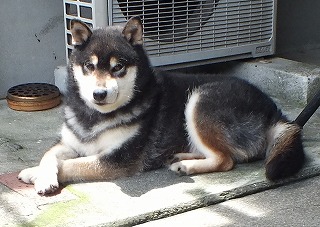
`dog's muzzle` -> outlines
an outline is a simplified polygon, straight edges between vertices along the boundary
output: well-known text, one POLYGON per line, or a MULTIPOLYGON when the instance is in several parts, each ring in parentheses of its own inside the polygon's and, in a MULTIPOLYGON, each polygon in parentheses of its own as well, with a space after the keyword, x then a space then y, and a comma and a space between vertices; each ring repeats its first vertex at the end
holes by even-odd
POLYGON ((115 103, 117 99, 119 90, 118 84, 116 80, 109 80, 108 83, 106 87, 96 87, 93 91, 92 95, 93 97, 94 103, 100 106, 103 105, 115 103))

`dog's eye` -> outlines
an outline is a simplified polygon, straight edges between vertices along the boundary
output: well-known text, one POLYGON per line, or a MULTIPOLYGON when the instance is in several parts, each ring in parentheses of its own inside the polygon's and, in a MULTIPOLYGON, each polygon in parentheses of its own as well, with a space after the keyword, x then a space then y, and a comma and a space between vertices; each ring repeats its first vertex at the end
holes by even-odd
POLYGON ((95 68, 94 64, 90 62, 85 62, 84 65, 85 70, 89 71, 93 71, 95 68))
POLYGON ((124 67, 124 65, 120 63, 117 63, 113 68, 113 72, 117 72, 122 70, 124 67))
POLYGON ((116 76, 121 76, 124 71, 125 71, 125 66, 121 63, 117 63, 112 69, 112 73, 116 76))

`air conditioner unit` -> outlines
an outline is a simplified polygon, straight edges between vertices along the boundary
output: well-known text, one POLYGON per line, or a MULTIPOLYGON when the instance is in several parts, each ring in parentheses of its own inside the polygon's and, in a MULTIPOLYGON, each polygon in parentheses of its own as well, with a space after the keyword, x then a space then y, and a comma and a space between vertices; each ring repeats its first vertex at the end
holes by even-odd
POLYGON ((110 25, 122 25, 132 16, 140 16, 144 25, 144 45, 154 66, 166 66, 172 68, 190 65, 197 65, 212 62, 218 62, 230 60, 271 55, 275 52, 275 34, 276 0, 145 0, 141 1, 117 0, 64 0, 66 45, 67 59, 72 48, 69 27, 69 21, 74 18, 80 19, 93 27, 104 27, 110 25))

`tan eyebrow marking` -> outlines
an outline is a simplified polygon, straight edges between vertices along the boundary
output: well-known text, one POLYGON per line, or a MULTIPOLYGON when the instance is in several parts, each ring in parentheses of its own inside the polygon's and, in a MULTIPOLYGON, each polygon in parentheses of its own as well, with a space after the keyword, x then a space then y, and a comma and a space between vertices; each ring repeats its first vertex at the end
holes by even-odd
POLYGON ((96 55, 92 55, 94 56, 91 56, 90 61, 91 59, 92 64, 97 65, 98 63, 98 57, 96 55))
POLYGON ((116 66, 118 62, 117 58, 113 57, 111 57, 110 60, 110 64, 111 68, 115 67, 116 66))

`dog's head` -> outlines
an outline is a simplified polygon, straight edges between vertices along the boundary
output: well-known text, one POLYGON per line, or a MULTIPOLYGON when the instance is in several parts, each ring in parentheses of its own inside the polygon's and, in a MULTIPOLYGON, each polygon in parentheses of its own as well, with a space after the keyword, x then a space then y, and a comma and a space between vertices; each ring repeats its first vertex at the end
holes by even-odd
POLYGON ((102 113, 106 113, 111 112, 127 104, 133 98, 135 90, 135 83, 137 75, 137 64, 139 59, 134 47, 137 45, 142 45, 142 23, 138 17, 134 17, 129 20, 123 28, 117 27, 109 27, 102 29, 91 30, 86 24, 78 20, 71 20, 71 29, 72 41, 74 48, 70 61, 70 67, 73 72, 73 78, 78 87, 80 96, 90 108, 93 108, 102 113))

